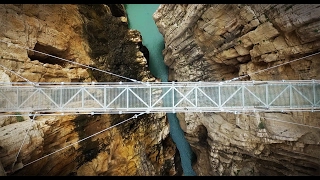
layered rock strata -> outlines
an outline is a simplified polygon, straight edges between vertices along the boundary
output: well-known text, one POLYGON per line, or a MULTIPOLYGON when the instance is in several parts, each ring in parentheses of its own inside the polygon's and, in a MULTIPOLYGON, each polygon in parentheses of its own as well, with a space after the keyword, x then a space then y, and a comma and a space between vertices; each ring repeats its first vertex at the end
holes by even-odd
MULTIPOLYGON (((319 59, 320 41, 320 5, 313 4, 192 4, 162 4, 154 14, 153 17, 165 41, 164 60, 169 69, 169 81, 217 81, 238 80, 242 81, 251 80, 303 80, 320 79, 320 63, 319 59)), ((178 113, 179 120, 194 151, 197 155, 197 160, 194 164, 194 168, 198 175, 320 175, 320 135, 319 112, 244 113, 236 114, 231 112, 223 113, 178 113)))
MULTIPOLYGON (((240 4, 162 4, 154 15, 155 21, 165 39, 164 60, 169 67, 169 81, 221 81, 233 79, 242 80, 300 80, 319 79, 319 55, 315 55, 319 50, 319 5, 311 4, 256 4, 252 5, 240 4)), ((139 32, 128 29, 125 12, 123 5, 96 5, 2 4, 0 8, 1 65, 0 78, 1 82, 19 82, 28 80, 35 82, 62 82, 127 81, 80 65, 91 66, 142 81, 155 81, 146 68, 146 59, 140 51, 141 37, 139 32), (34 51, 38 51, 72 61, 68 62, 60 59, 49 57, 34 51)), ((34 120, 27 114, 17 114, 13 116, 0 116, 0 174, 6 175, 182 175, 175 146, 169 135, 165 113, 143 115, 133 120, 111 129, 107 129, 131 117, 130 115, 99 115, 35 116, 34 120)), ((225 113, 177 113, 180 123, 197 157, 193 167, 197 175, 320 175, 320 128, 318 112, 248 113, 225 113)))
MULTIPOLYGON (((99 4, 92 5, 60 4, 1 4, 0 9, 0 65, 1 63, 0 78, 2 82, 100 82, 129 81, 120 77, 143 81, 156 81, 147 68, 147 62, 142 52, 139 51, 142 40, 139 31, 129 29, 124 6, 120 4, 103 5, 99 4), (116 74, 120 76, 115 76, 87 67, 91 67, 116 74)), ((0 161, 5 172, 0 171, 2 175, 12 176, 21 175, 60 175, 67 176, 80 175, 101 176, 106 175, 115 176, 138 175, 174 175, 181 174, 176 148, 169 135, 168 124, 164 113, 152 114, 144 114, 123 124, 121 122, 133 116, 133 114, 121 115, 57 115, 31 116, 27 113, 12 114, 3 112, 0 117, 0 161)))

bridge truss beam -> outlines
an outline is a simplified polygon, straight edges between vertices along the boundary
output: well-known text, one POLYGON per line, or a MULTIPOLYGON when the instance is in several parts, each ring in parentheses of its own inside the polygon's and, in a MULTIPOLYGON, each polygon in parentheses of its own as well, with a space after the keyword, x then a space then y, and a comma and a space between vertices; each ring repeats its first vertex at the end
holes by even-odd
POLYGON ((320 111, 320 84, 319 80, 296 80, 294 81, 241 81, 219 82, 147 82, 143 83, 131 82, 113 82, 103 83, 99 82, 87 83, 35 83, 35 85, 24 83, 0 83, 0 112, 9 113, 37 112, 42 113, 55 113, 59 112, 64 113, 107 114, 138 113, 144 112, 149 113, 165 112, 169 113, 182 112, 226 112, 231 111, 235 112, 262 111, 278 112, 297 111, 320 111))

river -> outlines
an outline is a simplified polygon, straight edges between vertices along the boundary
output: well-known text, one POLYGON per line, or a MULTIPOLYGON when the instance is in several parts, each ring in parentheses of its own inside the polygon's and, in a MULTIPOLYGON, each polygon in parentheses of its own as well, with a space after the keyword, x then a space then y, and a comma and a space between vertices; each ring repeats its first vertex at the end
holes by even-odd
MULTIPOLYGON (((153 13, 156 11, 160 4, 125 4, 126 11, 128 16, 129 28, 138 30, 141 34, 142 38, 142 44, 148 48, 149 52, 149 64, 148 64, 150 71, 155 77, 159 78, 163 82, 168 82, 168 68, 164 63, 162 51, 164 48, 164 40, 162 35, 159 31, 152 17, 153 13)), ((170 135, 176 145, 180 155, 181 159, 181 163, 183 171, 183 176, 196 176, 196 174, 192 168, 192 161, 194 154, 189 143, 188 142, 185 137, 175 113, 167 113, 167 117, 169 122, 170 129, 170 135)))

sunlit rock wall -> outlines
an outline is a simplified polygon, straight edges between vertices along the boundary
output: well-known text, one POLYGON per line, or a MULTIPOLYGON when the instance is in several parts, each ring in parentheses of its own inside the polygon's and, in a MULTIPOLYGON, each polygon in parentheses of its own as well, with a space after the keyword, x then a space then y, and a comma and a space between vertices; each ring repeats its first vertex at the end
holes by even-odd
MULTIPOLYGON (((117 4, 104 5, 100 4, 91 5, 61 4, 0 4, 0 78, 1 82, 88 82, 129 81, 117 76, 92 69, 88 66, 140 81, 155 81, 147 68, 147 63, 143 53, 139 51, 139 45, 142 41, 139 31, 128 29, 126 13, 123 5, 117 4)), ((97 175, 101 176, 106 175, 118 176, 127 175, 177 175, 181 174, 176 148, 169 135, 168 126, 165 114, 145 114, 124 123, 122 121, 132 118, 133 114, 123 115, 59 115, 31 116, 27 113, 21 113, 15 114, 2 112, 0 116, 0 174, 9 176, 22 175, 97 175)), ((2 91, 0 99, 4 96, 2 91)))
MULTIPOLYGON (((163 51, 165 63, 169 66, 169 81, 215 81, 238 80, 242 81, 251 80, 303 80, 320 79, 320 63, 319 59, 320 41, 320 5, 314 4, 257 4, 251 5, 237 4, 162 4, 152 16, 164 37, 165 47, 163 51)), ((178 114, 179 120, 194 151, 197 155, 197 159, 193 167, 198 175, 320 175, 320 112, 246 113, 236 114, 229 112, 227 113, 192 113, 178 114)))

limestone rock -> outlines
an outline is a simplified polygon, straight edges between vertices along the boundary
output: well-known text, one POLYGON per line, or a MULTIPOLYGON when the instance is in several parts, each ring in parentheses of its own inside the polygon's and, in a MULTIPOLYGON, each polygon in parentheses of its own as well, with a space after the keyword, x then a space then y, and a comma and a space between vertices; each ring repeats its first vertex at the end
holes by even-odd
MULTIPOLYGON (((125 12, 124 6, 120 4, 112 4, 108 5, 98 4, 87 5, 83 4, 1 4, 0 9, 0 61, 1 67, 0 78, 2 82, 87 82, 129 81, 111 75, 109 72, 133 79, 148 81, 155 80, 146 66, 147 60, 139 50, 142 39, 139 31, 129 29, 125 12), (92 67, 102 70, 97 72, 92 67)), ((176 148, 169 135, 168 124, 164 113, 154 114, 145 114, 123 124, 118 124, 134 115, 123 115, 64 115, 50 114, 42 115, 36 114, 32 117, 35 112, 29 113, 0 113, 0 175, 14 176, 18 175, 29 176, 60 175, 67 176, 94 176, 171 175, 179 175, 176 148)))
MULTIPOLYGON (((314 4, 255 4, 251 5, 243 4, 162 4, 153 16, 157 26, 164 37, 165 44, 164 55, 164 60, 169 67, 169 79, 179 81, 223 81, 237 78, 242 81, 249 80, 307 80, 320 78, 319 53, 320 46, 319 21, 320 5, 314 4)), ((261 175, 319 175, 320 160, 319 155, 320 149, 319 112, 302 112, 266 113, 246 113, 240 114, 232 112, 210 113, 187 113, 178 115, 180 124, 197 157, 193 167, 198 175, 229 175, 233 176, 242 175, 252 176, 261 175)))

